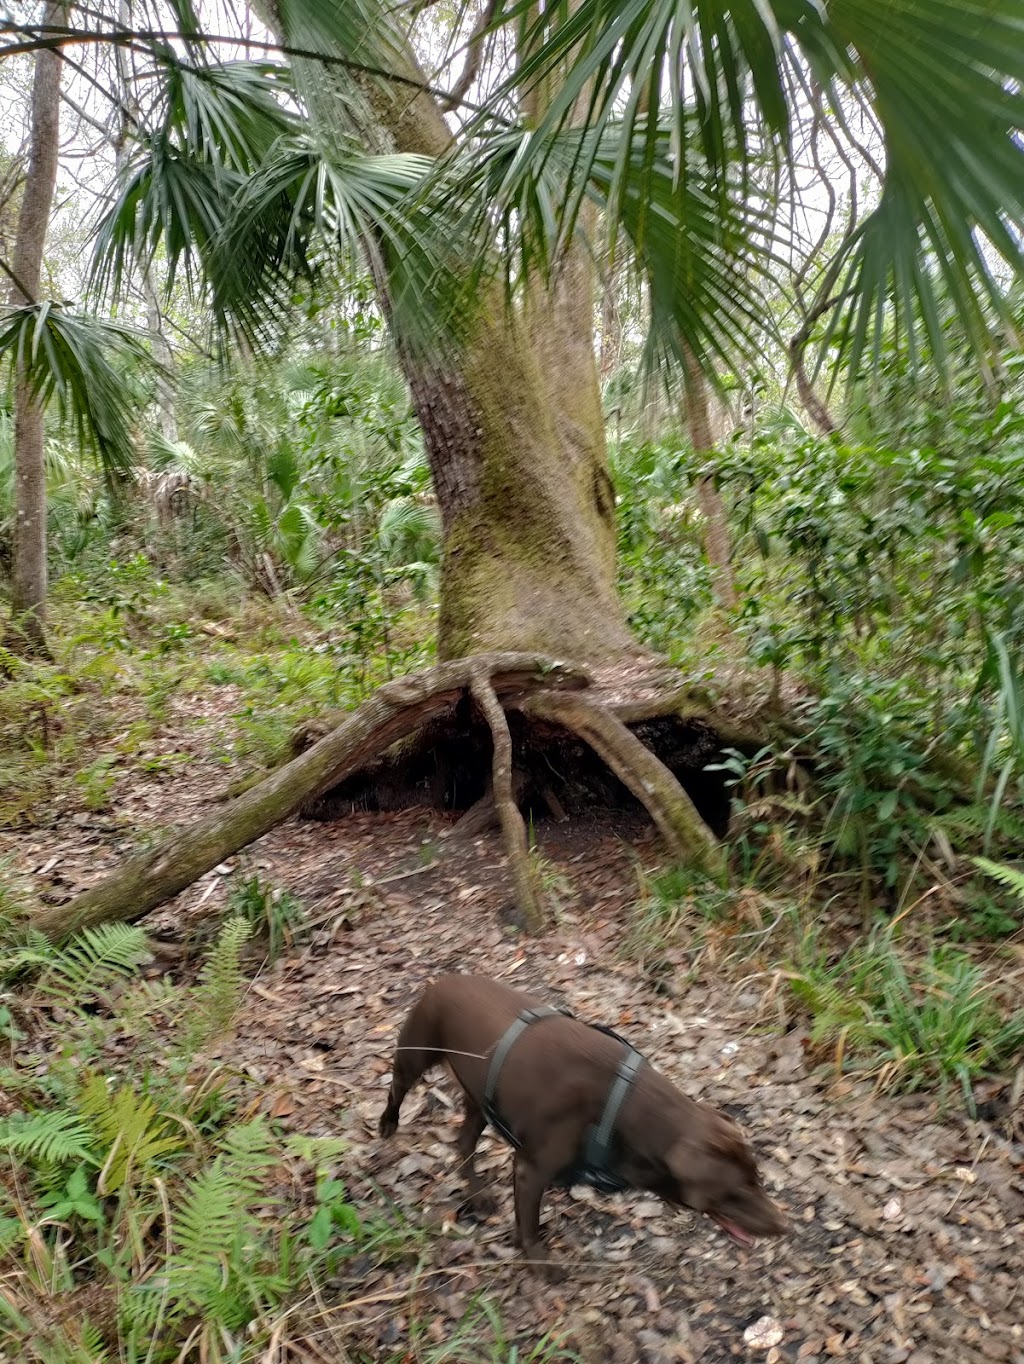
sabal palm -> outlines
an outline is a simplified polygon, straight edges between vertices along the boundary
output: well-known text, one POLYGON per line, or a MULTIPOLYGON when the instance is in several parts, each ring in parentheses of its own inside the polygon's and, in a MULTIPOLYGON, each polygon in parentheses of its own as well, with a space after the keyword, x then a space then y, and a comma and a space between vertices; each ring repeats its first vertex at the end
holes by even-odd
MULTIPOLYGON (((118 269, 128 252, 162 243, 173 267, 198 251, 219 304, 257 328, 281 301, 274 288, 291 270, 324 264, 323 246, 359 251, 373 235, 384 254, 405 265, 405 287, 423 286, 456 233, 480 267, 498 248, 527 273, 548 268, 585 198, 601 203, 610 232, 623 227, 650 282, 656 334, 672 346, 682 339, 705 362, 757 345, 763 314, 756 285, 772 262, 790 207, 760 190, 792 149, 794 131, 813 99, 841 132, 852 105, 862 104, 877 127, 885 173, 877 206, 845 241, 825 280, 836 299, 829 336, 853 365, 877 341, 884 305, 941 356, 940 292, 949 295, 978 345, 1003 293, 998 264, 1019 272, 1024 221, 1024 0, 833 0, 827 7, 812 0, 583 0, 540 17, 527 0, 498 0, 489 31, 520 30, 518 69, 491 81, 490 96, 440 170, 415 157, 370 157, 352 141, 327 149, 268 97, 268 71, 241 64, 196 74, 167 63, 166 116, 101 242, 105 264, 118 269), (555 92, 534 127, 508 121, 523 89, 543 79, 555 92), (588 97, 589 115, 581 128, 569 116, 588 97)), ((324 53, 336 81, 352 83, 352 64, 411 80, 394 12, 367 0, 290 0, 276 8, 286 47, 324 53)))

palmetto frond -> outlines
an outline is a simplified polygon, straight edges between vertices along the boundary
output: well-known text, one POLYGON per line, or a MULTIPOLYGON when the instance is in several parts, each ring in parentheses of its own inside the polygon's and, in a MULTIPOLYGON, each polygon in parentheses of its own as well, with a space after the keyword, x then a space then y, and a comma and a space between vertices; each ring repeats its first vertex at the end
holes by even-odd
POLYGON ((153 364, 138 334, 111 321, 73 311, 58 303, 46 302, 15 308, 0 316, 0 364, 7 365, 10 376, 18 373, 24 376, 43 403, 55 402, 62 423, 72 429, 81 444, 95 453, 108 473, 130 469, 135 459, 131 431, 137 398, 129 376, 153 364))
POLYGON ((761 287, 785 238, 770 203, 738 169, 710 170, 693 137, 688 140, 683 160, 674 157, 672 127, 638 122, 630 132, 623 123, 609 123, 601 132, 565 127, 545 133, 518 130, 492 135, 450 166, 449 175, 464 206, 463 228, 468 238, 467 253, 480 261, 499 249, 510 268, 523 279, 557 268, 568 225, 563 212, 567 191, 580 167, 587 167, 585 198, 603 212, 609 227, 628 237, 636 264, 650 283, 652 341, 657 350, 678 353, 683 345, 704 365, 735 363, 739 355, 753 352, 771 325, 761 287), (635 180, 615 188, 623 167, 636 170, 635 180), (541 138, 546 143, 543 156, 535 148, 541 138))
POLYGON ((149 126, 139 128, 136 149, 127 161, 118 195, 98 227, 94 258, 94 283, 98 289, 119 289, 135 263, 147 263, 162 246, 167 266, 169 289, 182 266, 191 279, 196 266, 205 267, 233 196, 279 137, 297 125, 278 97, 287 87, 287 76, 281 67, 258 63, 236 62, 186 67, 170 60, 156 64, 161 85, 149 126))
POLYGON ((348 154, 330 153, 305 134, 282 138, 231 201, 211 263, 210 276, 215 303, 222 314, 237 319, 251 333, 261 337, 274 323, 276 311, 285 307, 284 292, 297 277, 313 278, 328 260, 334 269, 340 261, 370 252, 383 252, 397 260, 426 259, 424 226, 418 219, 413 195, 432 164, 419 156, 370 156, 354 148, 348 154))
MULTIPOLYGON (((588 129, 599 134, 619 124, 625 146, 644 145, 645 109, 658 109, 671 126, 672 162, 678 175, 695 140, 707 168, 706 183, 719 202, 730 201, 729 178, 738 163, 745 175, 768 144, 782 161, 790 154, 793 123, 809 81, 818 87, 836 114, 840 92, 868 106, 882 132, 885 176, 878 208, 856 230, 832 273, 837 300, 830 335, 843 341, 850 363, 879 345, 883 304, 890 302, 908 332, 921 325, 937 358, 944 353, 936 303, 941 289, 948 295, 980 345, 990 308, 1002 299, 993 261, 998 256, 1015 272, 1023 270, 1024 192, 1024 0, 830 0, 701 0, 582 0, 573 8, 553 6, 539 18, 531 0, 498 0, 492 24, 525 24, 524 58, 500 94, 507 98, 549 76, 557 90, 521 154, 519 173, 539 180, 577 103, 586 102, 588 129)), ((613 217, 652 197, 663 155, 652 138, 641 155, 620 158, 607 181, 607 201, 613 217)), ((587 191, 602 144, 598 137, 583 142, 564 191, 570 224, 587 191)))

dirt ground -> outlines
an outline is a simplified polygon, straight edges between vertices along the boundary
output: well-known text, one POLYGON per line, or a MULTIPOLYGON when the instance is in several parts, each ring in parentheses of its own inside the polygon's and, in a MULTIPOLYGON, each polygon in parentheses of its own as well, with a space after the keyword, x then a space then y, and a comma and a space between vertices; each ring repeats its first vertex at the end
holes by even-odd
MULTIPOLYGON (((541 849, 573 888, 555 929, 532 941, 509 927, 507 885, 496 836, 467 841, 442 838, 446 821, 425 811, 356 816, 335 824, 289 823, 250 849, 245 863, 301 897, 315 925, 311 939, 258 976, 221 1058, 246 1070, 264 1090, 266 1109, 297 1129, 347 1138, 344 1178, 365 1219, 383 1216, 428 1228, 416 1260, 379 1270, 370 1257, 355 1260, 326 1313, 354 1360, 416 1360, 422 1347, 448 1339, 481 1291, 495 1298, 523 1359, 547 1331, 562 1335, 586 1362, 853 1359, 868 1364, 986 1360, 1024 1364, 1024 1148, 987 1123, 939 1111, 932 1097, 886 1098, 847 1083, 838 1095, 820 1072, 809 1073, 801 1028, 780 1023, 778 982, 766 973, 724 980, 705 969, 692 985, 678 972, 670 996, 645 985, 620 950, 625 907, 637 894, 637 862, 657 852, 642 822, 541 828, 541 849), (767 1185, 796 1224, 791 1238, 743 1252, 705 1220, 673 1212, 645 1194, 550 1193, 545 1216, 550 1251, 573 1267, 564 1285, 542 1285, 517 1266, 511 1246, 510 1153, 489 1135, 481 1148, 502 1200, 499 1213, 483 1225, 455 1220, 455 1095, 442 1076, 413 1092, 390 1144, 376 1136, 397 1026, 424 981, 452 969, 492 974, 623 1032, 684 1091, 723 1107, 743 1124, 759 1155, 767 1185)), ((0 840, 22 868, 60 897, 112 864, 143 823, 171 818, 169 787, 127 791, 116 821, 86 815, 0 840)), ((150 925, 173 944, 223 900, 227 866, 199 883, 150 925)), ((208 798, 212 786, 203 778, 188 782, 188 805, 208 798)))

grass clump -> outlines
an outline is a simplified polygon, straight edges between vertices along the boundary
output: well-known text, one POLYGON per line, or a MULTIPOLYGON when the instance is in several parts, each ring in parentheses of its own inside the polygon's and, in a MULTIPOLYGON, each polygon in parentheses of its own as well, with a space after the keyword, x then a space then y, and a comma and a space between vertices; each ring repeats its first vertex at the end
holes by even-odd
POLYGON ((1024 1047, 1024 1009, 1007 1014, 1000 1008, 996 988, 970 956, 952 946, 934 942, 912 954, 899 948, 893 928, 882 926, 832 960, 811 935, 789 980, 792 993, 811 1016, 811 1044, 831 1054, 837 1068, 875 1075, 880 1088, 907 1091, 934 1087, 944 1096, 957 1087, 971 1108, 973 1082, 1005 1064, 1024 1047))

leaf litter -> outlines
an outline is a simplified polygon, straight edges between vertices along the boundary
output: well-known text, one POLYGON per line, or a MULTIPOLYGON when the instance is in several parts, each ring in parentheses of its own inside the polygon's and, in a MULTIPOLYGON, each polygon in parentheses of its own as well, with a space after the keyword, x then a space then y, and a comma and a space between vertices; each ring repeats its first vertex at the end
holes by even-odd
MULTIPOLYGON (((265 1110, 294 1130, 346 1138, 342 1175, 364 1219, 386 1218, 422 1233, 414 1256, 392 1264, 357 1256, 329 1307, 332 1329, 366 1359, 416 1359, 411 1334, 418 1321, 433 1342, 450 1338, 477 1295, 484 1291, 499 1307, 509 1336, 527 1350, 552 1331, 587 1361, 639 1364, 857 1360, 858 1364, 936 1364, 937 1360, 1024 1363, 1024 1147, 926 1097, 894 1098, 845 1081, 841 1098, 805 1068, 800 1036, 765 1024, 754 997, 709 974, 666 995, 645 984, 619 951, 627 906, 635 897, 637 856, 655 856, 649 832, 640 819, 541 827, 541 851, 573 887, 574 897, 547 936, 526 939, 507 928, 508 891, 498 839, 448 840, 434 861, 445 817, 423 810, 355 816, 334 824, 290 823, 274 831, 235 861, 303 899, 314 928, 308 942, 261 973, 217 1055, 263 1085, 265 1110), (480 1169, 492 1178, 499 1211, 482 1224, 458 1220, 456 1087, 441 1074, 409 1096, 397 1136, 385 1144, 376 1135, 397 1027, 425 983, 447 969, 486 973, 570 1007, 582 1017, 620 1029, 686 1092, 723 1108, 742 1123, 758 1154, 766 1184, 794 1221, 791 1237, 740 1251, 706 1221, 637 1193, 602 1197, 587 1189, 549 1193, 545 1206, 546 1243, 570 1271, 564 1285, 543 1285, 521 1270, 511 1244, 510 1152, 489 1133, 481 1143, 480 1169)), ((70 889, 107 869, 124 838, 126 811, 120 820, 6 836, 4 851, 70 889)), ((226 900, 230 881, 218 870, 148 922, 158 939, 180 939, 226 900)))

